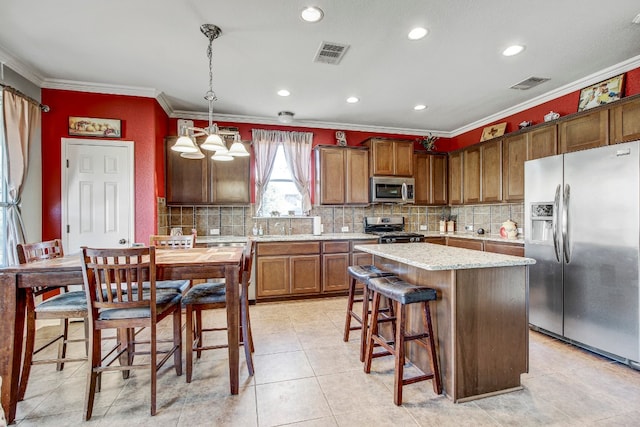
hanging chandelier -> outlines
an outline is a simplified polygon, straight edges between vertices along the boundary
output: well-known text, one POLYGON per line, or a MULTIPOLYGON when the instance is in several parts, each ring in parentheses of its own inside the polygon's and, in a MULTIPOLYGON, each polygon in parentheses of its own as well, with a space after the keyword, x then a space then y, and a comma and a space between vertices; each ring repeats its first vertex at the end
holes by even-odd
POLYGON ((214 39, 218 38, 221 34, 221 30, 218 26, 211 24, 203 24, 200 28, 201 32, 206 36, 209 41, 207 52, 209 68, 209 88, 204 97, 208 104, 208 127, 204 128, 185 126, 181 126, 178 139, 171 149, 180 153, 181 157, 189 159, 201 159, 205 157, 202 150, 211 151, 216 153, 210 158, 220 161, 230 161, 237 157, 249 156, 249 154, 240 140, 238 131, 233 134, 234 140, 230 148, 227 147, 223 138, 218 128, 217 124, 213 123, 213 102, 217 100, 213 87, 212 54, 212 44, 214 39), (199 147, 195 142, 195 138, 206 135, 205 141, 199 147))

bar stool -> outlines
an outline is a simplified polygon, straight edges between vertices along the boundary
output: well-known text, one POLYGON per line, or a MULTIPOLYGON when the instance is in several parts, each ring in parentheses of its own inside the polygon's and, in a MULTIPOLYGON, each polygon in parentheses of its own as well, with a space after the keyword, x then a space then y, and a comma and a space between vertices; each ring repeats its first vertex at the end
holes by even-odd
POLYGON ((347 268, 348 272, 351 277, 349 290, 343 341, 347 342, 349 339, 350 331, 355 330, 362 330, 361 335, 360 361, 364 361, 365 345, 366 334, 367 328, 362 325, 368 325, 368 313, 369 315, 367 284, 369 279, 390 276, 394 274, 384 271, 373 265, 354 265, 347 268), (357 302, 363 302, 362 314, 360 315, 353 311, 353 305, 357 302), (358 299, 354 297, 359 283, 363 288, 363 299, 358 299), (356 320, 360 325, 351 327, 351 319, 356 320))
POLYGON ((394 402, 397 406, 402 404, 402 385, 432 379, 434 393, 442 394, 442 386, 439 372, 436 348, 434 338, 429 305, 429 301, 435 301, 437 296, 435 289, 413 285, 395 276, 382 277, 370 279, 368 283, 369 291, 373 293, 372 302, 372 323, 369 329, 367 338, 364 371, 370 374, 372 358, 394 354, 395 360, 394 391, 394 402), (426 348, 429 354, 429 361, 431 373, 427 374, 423 372, 419 375, 404 379, 405 343, 414 340, 426 348), (378 317, 381 295, 395 302, 396 306, 396 330, 393 345, 387 342, 385 338, 379 334, 378 322, 374 321, 378 317), (422 303, 423 322, 425 331, 421 333, 410 335, 406 325, 407 320, 406 309, 408 304, 422 303), (386 351, 374 354, 374 348, 375 344, 382 346, 386 351))

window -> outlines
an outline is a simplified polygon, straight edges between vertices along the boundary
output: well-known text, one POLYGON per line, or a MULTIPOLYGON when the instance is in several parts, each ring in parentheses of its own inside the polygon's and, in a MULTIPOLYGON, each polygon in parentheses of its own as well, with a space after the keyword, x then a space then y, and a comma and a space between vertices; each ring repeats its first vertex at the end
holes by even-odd
POLYGON ((276 155, 274 161, 273 170, 265 191, 262 202, 262 215, 266 216, 271 214, 271 212, 276 211, 283 215, 287 215, 290 211, 294 211, 296 215, 302 214, 302 199, 301 195, 293 181, 290 170, 285 158, 283 146, 278 146, 276 155))
POLYGON ((4 173, 6 166, 4 134, 3 130, 4 128, 2 109, 3 109, 2 98, 2 92, 0 89, 0 267, 7 265, 7 255, 5 251, 6 243, 6 211, 7 207, 6 202, 6 183, 4 179, 4 173))

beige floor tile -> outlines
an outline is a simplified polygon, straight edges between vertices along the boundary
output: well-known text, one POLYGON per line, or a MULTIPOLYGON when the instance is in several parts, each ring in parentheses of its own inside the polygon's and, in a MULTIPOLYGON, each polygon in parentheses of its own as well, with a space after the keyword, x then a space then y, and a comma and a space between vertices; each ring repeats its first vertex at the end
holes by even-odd
POLYGON ((407 403, 403 405, 414 418, 420 426, 438 427, 445 426, 499 426, 498 422, 491 417, 487 412, 482 410, 473 402, 461 403, 455 404, 444 396, 440 396, 435 398, 415 404, 407 403))
POLYGON ((380 381, 374 377, 366 374, 362 371, 351 371, 342 373, 320 376, 317 378, 334 415, 343 414, 358 411, 366 411, 374 407, 384 407, 389 408, 394 407, 392 396, 388 388, 380 381))
POLYGON ((255 378, 256 384, 261 384, 305 378, 313 377, 314 373, 305 353, 301 351, 290 352, 264 355, 257 355, 254 357, 255 369, 255 378))
POLYGON ((267 384, 256 385, 256 395, 259 423, 261 427, 273 426, 328 417, 332 415, 324 395, 315 377, 267 384))
POLYGON ((409 412, 403 407, 394 407, 372 407, 363 412, 363 410, 345 413, 336 415, 336 419, 338 426, 345 427, 361 427, 384 426, 404 427, 417 426, 419 425, 409 412))
POLYGON ((255 352, 255 356, 260 355, 297 351, 303 350, 296 333, 274 333, 268 334, 262 333, 258 333, 254 331, 253 336, 255 352))
POLYGON ((191 400, 186 402, 183 407, 177 425, 186 427, 201 426, 238 426, 249 427, 258 425, 257 419, 255 391, 253 385, 250 389, 242 390, 238 395, 229 396, 226 386, 223 393, 218 393, 205 400, 191 400))
POLYGON ((325 417, 317 419, 288 424, 288 426, 305 427, 334 427, 338 425, 334 417, 325 417))
POLYGON ((305 352, 316 376, 326 375, 350 371, 357 371, 361 372, 363 368, 357 353, 350 351, 348 346, 345 344, 339 346, 307 349, 305 352))

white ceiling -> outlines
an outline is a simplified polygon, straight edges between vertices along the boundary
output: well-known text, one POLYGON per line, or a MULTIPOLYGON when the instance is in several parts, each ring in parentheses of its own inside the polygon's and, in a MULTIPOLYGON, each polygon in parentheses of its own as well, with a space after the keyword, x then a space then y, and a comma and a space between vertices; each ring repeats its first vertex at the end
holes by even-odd
POLYGON ((275 124, 278 111, 294 111, 296 125, 417 134, 429 131, 449 137, 523 108, 583 87, 621 71, 640 66, 640 26, 631 22, 640 12, 638 0, 560 0, 516 1, 480 0, 139 0, 88 1, 84 0, 0 0, 0 60, 42 87, 157 96, 172 117, 202 118, 208 107, 203 97, 208 85, 207 39, 200 33, 200 24, 211 23, 222 28, 222 36, 213 42, 213 86, 219 100, 214 104, 216 120, 275 124), (311 62, 323 40, 351 45, 338 66, 311 62), (315 5, 324 9, 324 20, 314 24, 304 23, 298 15, 305 5, 315 5), (547 82, 525 92, 508 88, 531 76, 552 78, 547 82), (413 26, 424 26, 431 32, 420 41, 409 41, 406 34, 413 26), (526 51, 514 57, 502 57, 501 50, 515 43, 526 45, 526 51), (286 99, 275 94, 281 87, 292 91, 286 99), (345 99, 355 94, 362 102, 347 105, 345 99), (427 104, 425 111, 413 111, 414 104, 427 104))

